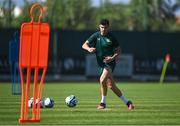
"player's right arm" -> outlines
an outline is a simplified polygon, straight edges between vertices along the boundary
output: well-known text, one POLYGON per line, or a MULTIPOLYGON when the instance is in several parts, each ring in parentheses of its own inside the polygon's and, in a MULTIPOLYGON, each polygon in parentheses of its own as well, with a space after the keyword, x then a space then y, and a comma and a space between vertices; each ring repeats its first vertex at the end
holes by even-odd
POLYGON ((96 48, 92 47, 90 47, 88 40, 87 41, 86 40, 82 46, 83 49, 89 51, 87 52, 94 53, 96 50, 96 48))

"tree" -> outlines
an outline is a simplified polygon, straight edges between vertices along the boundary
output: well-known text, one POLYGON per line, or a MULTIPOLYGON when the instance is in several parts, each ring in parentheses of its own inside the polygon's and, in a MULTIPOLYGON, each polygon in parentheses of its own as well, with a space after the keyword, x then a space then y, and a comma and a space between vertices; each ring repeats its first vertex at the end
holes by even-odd
MULTIPOLYGON (((56 29, 58 28, 63 29, 80 30, 91 29, 95 30, 96 29, 100 19, 105 18, 109 18, 112 30, 120 30, 141 31, 176 31, 180 30, 179 25, 177 25, 173 18, 167 18, 166 20, 162 20, 160 13, 160 9, 161 0, 132 0, 128 5, 118 4, 114 4, 109 0, 101 0, 100 6, 96 7, 92 6, 91 0, 48 0, 44 2, 40 2, 44 7, 45 11, 45 15, 42 20, 49 23, 52 29, 56 29)), ((13 12, 15 4, 12 0, 0 0, 0 27, 18 27, 18 29, 23 22, 27 22, 31 20, 29 14, 29 10, 32 4, 32 1, 24 0, 24 5, 22 8, 22 14, 18 17, 14 17, 13 12)), ((35 14, 36 18, 39 13, 38 9, 38 14, 35 14)))
POLYGON ((154 31, 166 31, 164 32, 171 31, 177 31, 179 30, 179 26, 176 24, 175 19, 170 18, 165 20, 165 21, 160 18, 160 0, 132 0, 131 3, 131 9, 132 13, 133 21, 132 21, 136 30, 145 31, 143 30, 154 31))
POLYGON ((11 0, 1 0, 0 2, 0 6, 2 13, 2 18, 0 18, 0 21, 1 27, 11 27, 13 18, 13 14, 12 13, 14 9, 15 5, 13 1, 11 0))
POLYGON ((51 1, 53 0, 48 0, 47 5, 48 3, 48 10, 47 8, 48 14, 48 19, 50 23, 54 25, 52 26, 55 27, 65 29, 83 29, 88 28, 89 19, 91 16, 91 11, 90 0, 57 0, 51 1))

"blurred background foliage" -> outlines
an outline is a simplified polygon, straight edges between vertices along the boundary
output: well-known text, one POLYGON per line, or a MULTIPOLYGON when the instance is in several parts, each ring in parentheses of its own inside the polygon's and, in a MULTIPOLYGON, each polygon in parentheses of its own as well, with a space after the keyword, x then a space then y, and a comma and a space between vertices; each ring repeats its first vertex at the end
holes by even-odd
MULTIPOLYGON (((99 6, 93 6, 91 0, 45 0, 41 0, 40 3, 43 5, 46 12, 42 21, 49 22, 51 28, 67 29, 76 30, 93 30, 97 29, 98 23, 101 18, 108 18, 110 21, 112 30, 138 31, 154 31, 171 32, 175 32, 180 30, 180 26, 176 24, 175 20, 171 18, 164 20, 160 18, 159 10, 160 2, 162 0, 132 0, 127 4, 118 3, 114 4, 109 0, 101 0, 99 6)), ((23 22, 28 22, 31 20, 29 16, 29 10, 33 2, 29 0, 23 0, 24 4, 20 7, 21 13, 17 16, 13 13, 16 8, 16 3, 12 0, 0 0, 0 28, 19 28, 23 22)), ((38 0, 35 1, 38 2, 38 0)))

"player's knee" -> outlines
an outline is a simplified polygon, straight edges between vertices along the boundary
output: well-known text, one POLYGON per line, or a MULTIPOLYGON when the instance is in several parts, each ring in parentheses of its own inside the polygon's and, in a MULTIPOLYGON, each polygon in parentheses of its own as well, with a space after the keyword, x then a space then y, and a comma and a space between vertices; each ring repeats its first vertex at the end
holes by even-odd
POLYGON ((106 81, 104 80, 106 79, 100 78, 99 82, 102 86, 105 85, 106 81))

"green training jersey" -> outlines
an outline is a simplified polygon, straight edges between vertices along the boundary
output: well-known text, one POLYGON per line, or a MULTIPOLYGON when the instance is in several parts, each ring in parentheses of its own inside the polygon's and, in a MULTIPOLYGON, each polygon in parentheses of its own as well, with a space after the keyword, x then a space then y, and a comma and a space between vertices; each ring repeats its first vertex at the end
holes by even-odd
POLYGON ((115 65, 115 61, 110 62, 112 63, 105 64, 103 61, 104 57, 108 56, 112 56, 114 53, 114 49, 118 47, 119 47, 119 43, 118 42, 115 38, 111 33, 107 33, 109 34, 103 36, 100 32, 96 32, 90 36, 87 41, 89 42, 90 46, 92 46, 96 48, 96 56, 97 62, 99 66, 104 68, 105 67, 109 64, 112 70, 113 70, 115 65))

